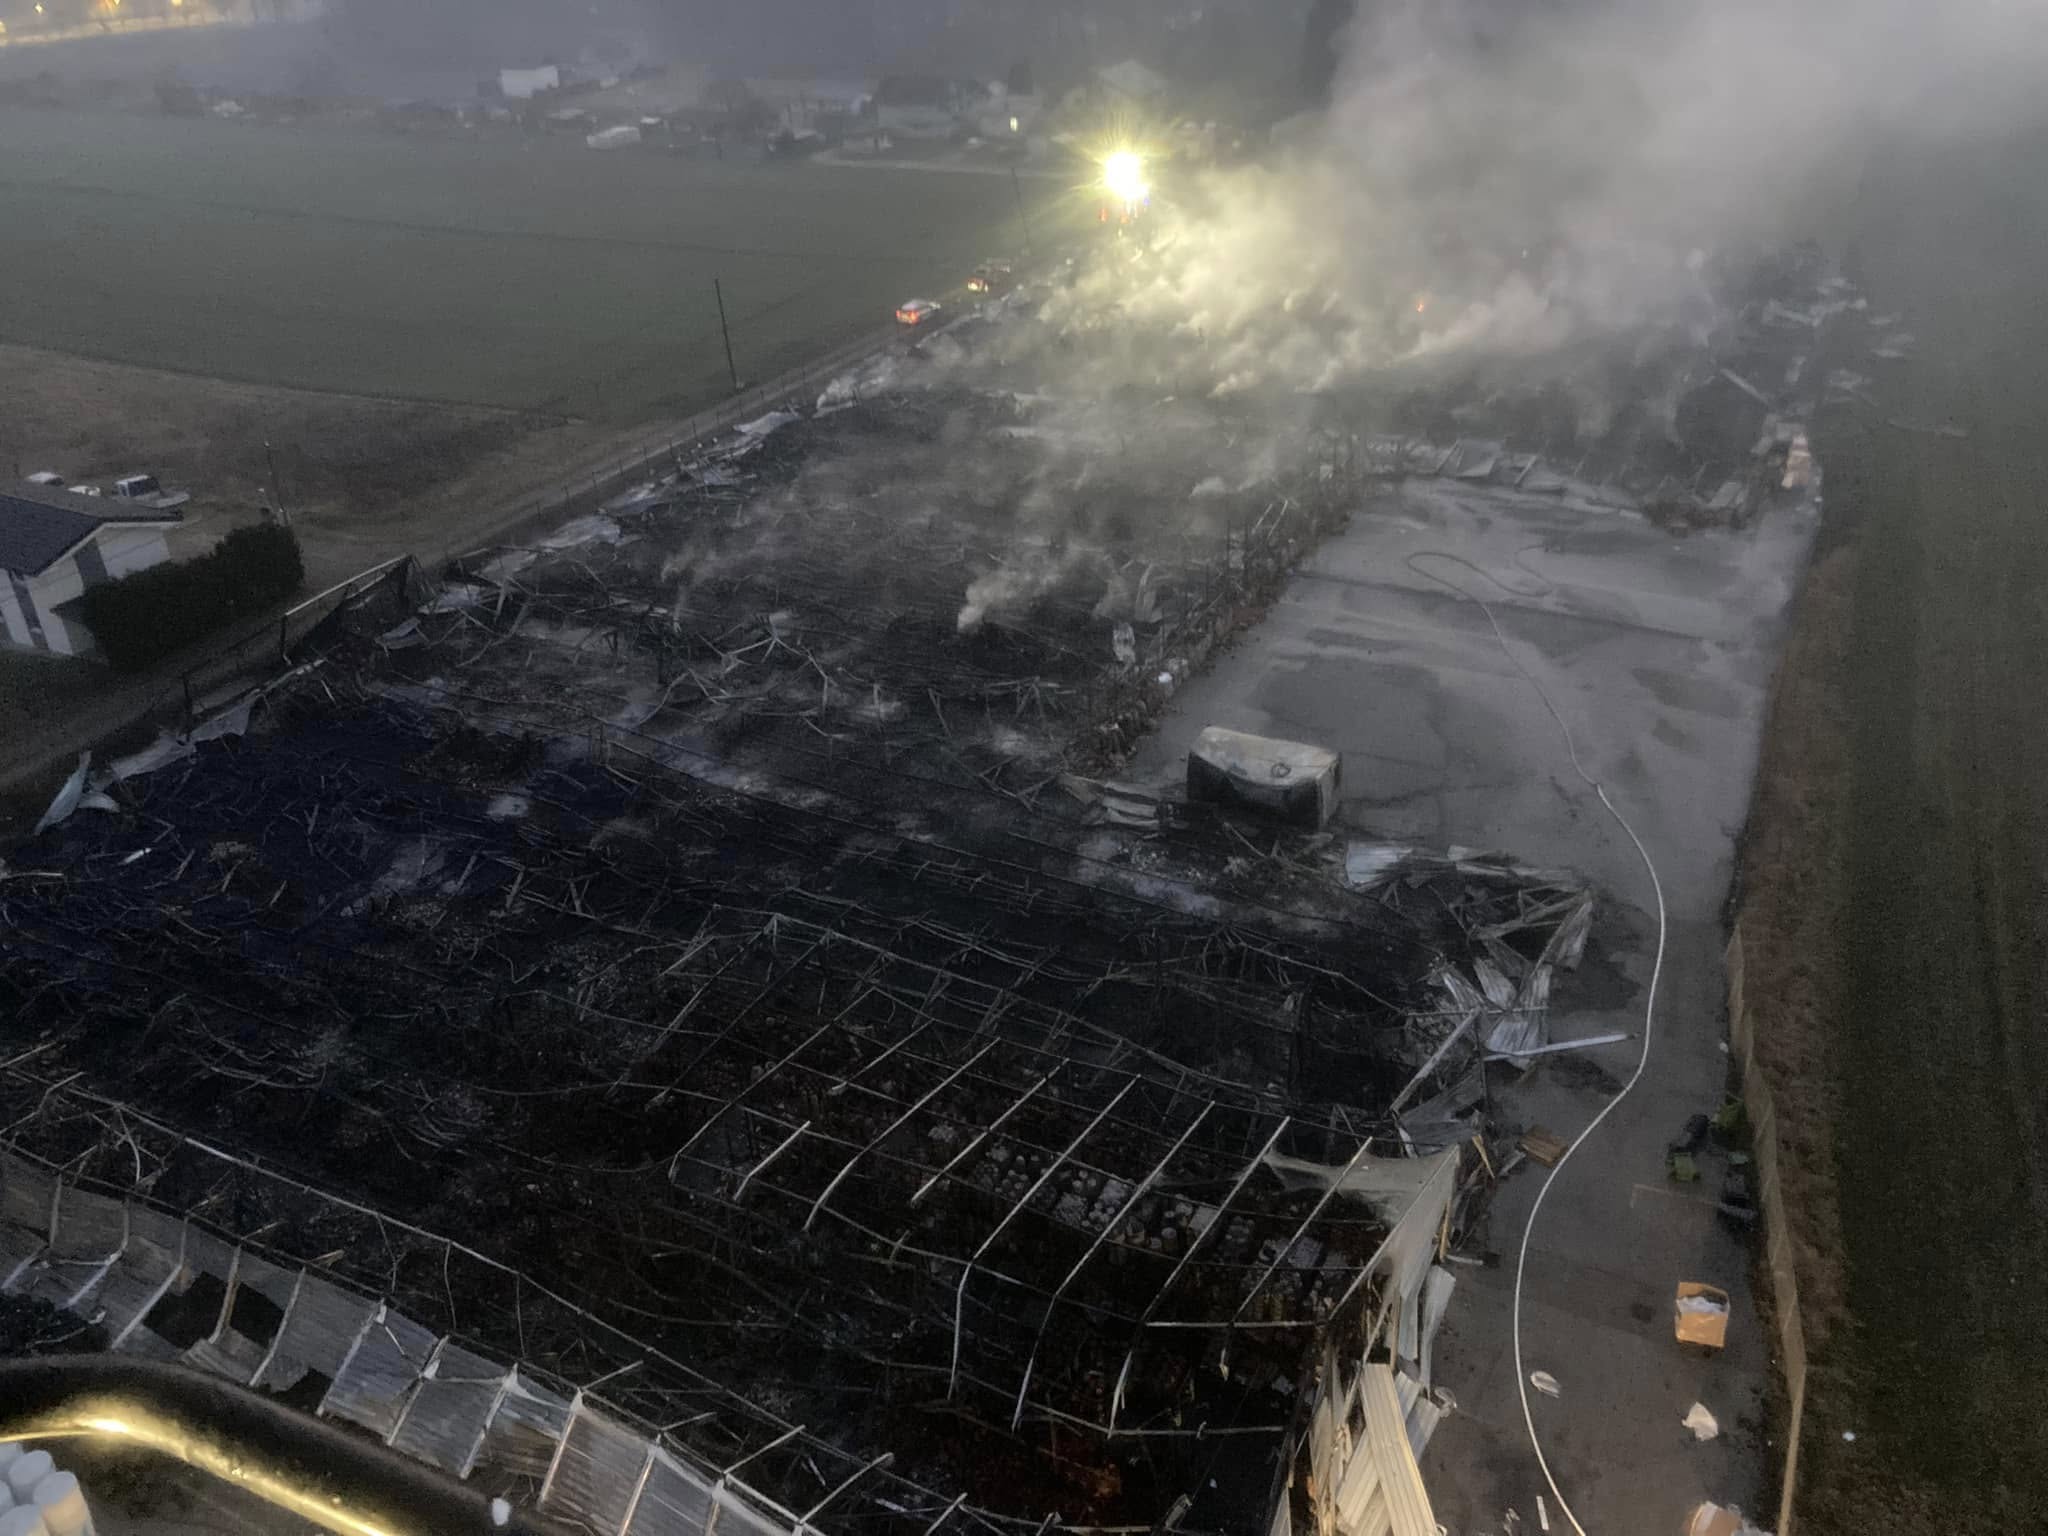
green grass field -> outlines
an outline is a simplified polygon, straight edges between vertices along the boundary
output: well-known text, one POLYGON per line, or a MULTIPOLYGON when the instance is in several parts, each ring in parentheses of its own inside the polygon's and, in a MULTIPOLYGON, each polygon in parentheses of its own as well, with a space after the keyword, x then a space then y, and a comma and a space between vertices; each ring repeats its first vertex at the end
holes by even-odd
MULTIPOLYGON (((954 287, 977 259, 1021 245, 1017 196, 1008 177, 786 164, 723 164, 634 151, 594 153, 573 138, 430 141, 315 128, 26 109, 0 110, 0 340, 148 366, 269 384, 629 419, 698 402, 726 376, 712 285, 722 280, 741 374, 757 381, 880 322, 902 297, 954 287)), ((1047 182, 1023 182, 1049 220, 1047 182)))

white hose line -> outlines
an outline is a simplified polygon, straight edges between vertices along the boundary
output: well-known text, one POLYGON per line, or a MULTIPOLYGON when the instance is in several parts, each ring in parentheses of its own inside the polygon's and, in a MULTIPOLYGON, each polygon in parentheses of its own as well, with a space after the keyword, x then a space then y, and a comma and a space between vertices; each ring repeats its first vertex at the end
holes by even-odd
POLYGON ((1529 1442, 1549 1490, 1577 1536, 1588 1535, 1560 1489, 1538 1439, 1532 1415, 1522 1347, 1522 1309, 1526 1263, 1537 1220, 1553 1184, 1583 1144, 1639 1083, 1648 1065, 1668 927, 1664 895, 1656 867, 1638 834, 1613 804, 1604 786, 1589 774, 1581 762, 1572 733, 1543 686, 1515 654, 1488 603, 1416 563, 1424 559, 1438 559, 1462 565, 1512 597, 1534 595, 1511 588, 1464 556, 1429 549, 1408 556, 1409 568, 1478 606, 1487 618, 1500 649, 1537 694, 1562 734, 1576 774, 1596 795, 1608 814, 1630 839, 1650 879, 1655 898, 1658 928, 1655 956, 1645 1005, 1641 1055, 1630 1078, 1573 1140, 1542 1182, 1531 1208, 1518 1251, 1512 1305, 1513 1360, 1520 1405, 1529 1442))

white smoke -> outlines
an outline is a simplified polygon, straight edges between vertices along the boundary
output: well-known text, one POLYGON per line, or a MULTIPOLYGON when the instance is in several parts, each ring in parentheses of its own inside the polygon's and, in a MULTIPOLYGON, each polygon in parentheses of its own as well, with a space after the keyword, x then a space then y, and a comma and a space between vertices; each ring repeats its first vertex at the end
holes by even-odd
POLYGON ((1545 359, 1574 343, 1659 327, 1698 335, 1717 322, 1716 274, 1790 241, 1818 235, 1871 156, 1904 142, 1990 133, 2027 112, 2048 69, 2048 0, 1531 0, 1360 0, 1326 121, 1295 135, 1295 148, 1270 163, 1180 179, 1158 205, 1151 248, 1075 296, 1078 304, 1110 296, 1132 318, 1172 328, 1223 393, 1270 387, 1317 390, 1387 365, 1457 357, 1545 359))
POLYGON ((1077 568, 1100 561, 1095 551, 1031 549, 971 582, 956 620, 958 632, 965 634, 979 629, 990 617, 1025 610, 1041 598, 1059 589, 1077 568))

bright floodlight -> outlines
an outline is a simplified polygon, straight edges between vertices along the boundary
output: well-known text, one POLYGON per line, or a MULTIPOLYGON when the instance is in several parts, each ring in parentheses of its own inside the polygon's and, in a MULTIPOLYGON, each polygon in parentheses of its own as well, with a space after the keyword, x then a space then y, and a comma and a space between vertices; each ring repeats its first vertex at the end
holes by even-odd
POLYGON ((1139 154, 1128 150, 1111 153, 1104 162, 1104 184, 1111 193, 1125 203, 1138 203, 1144 201, 1150 190, 1144 174, 1144 162, 1139 154))

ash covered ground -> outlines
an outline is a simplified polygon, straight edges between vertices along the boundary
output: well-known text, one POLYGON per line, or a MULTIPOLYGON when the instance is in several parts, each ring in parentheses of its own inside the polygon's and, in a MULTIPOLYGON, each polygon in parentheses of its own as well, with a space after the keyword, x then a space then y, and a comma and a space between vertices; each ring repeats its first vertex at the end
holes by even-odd
MULTIPOLYGON (((428 573, 410 567, 337 614, 276 681, 205 730, 83 774, 79 809, 7 856, 5 1002, 23 1051, 0 1076, 21 1152, 121 1197, 192 1215, 287 1276, 305 1264, 569 1392, 646 1350, 663 1361, 607 1398, 709 1470, 747 1458, 754 1486, 798 1512, 847 1472, 873 1467, 838 1513, 850 1528, 922 1529, 950 1498, 975 1522, 1142 1523, 1188 1491, 1191 1529, 1241 1530, 1282 1504, 1320 1347, 1401 1307, 1381 1262, 1406 1206, 1395 1166, 1471 1133, 1453 1088, 1491 1045, 1539 1038, 1553 981, 1587 950, 1592 898, 1579 878, 1492 855, 1356 846, 1369 824, 1310 834, 1242 824, 1116 777, 1159 713, 1221 647, 1245 646, 1296 562, 1349 519, 1388 515, 1379 490, 1419 475, 1707 526, 1758 517, 1797 468, 1800 436, 1767 402, 1808 366, 1814 312, 1848 305, 1810 256, 1761 273, 1712 346, 1664 332, 1588 360, 1636 403, 1589 415, 1552 382, 1518 391, 1460 374, 1382 379, 1316 394, 1239 386, 1200 330, 1153 325, 1101 284, 1155 254, 1122 245, 767 415, 587 518, 428 573)), ((135 1315, 130 1345, 260 1372, 287 1316, 189 1280, 135 1315)), ((24 1253, 16 1281, 58 1296, 80 1256, 24 1253)), ((313 1407, 335 1388, 310 1366, 285 1387, 313 1407)))

